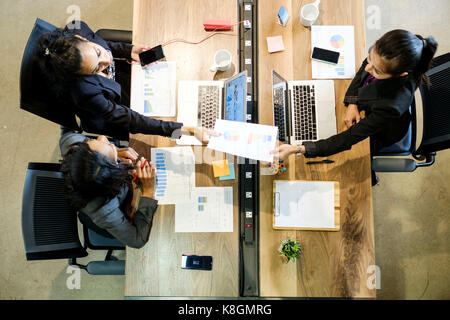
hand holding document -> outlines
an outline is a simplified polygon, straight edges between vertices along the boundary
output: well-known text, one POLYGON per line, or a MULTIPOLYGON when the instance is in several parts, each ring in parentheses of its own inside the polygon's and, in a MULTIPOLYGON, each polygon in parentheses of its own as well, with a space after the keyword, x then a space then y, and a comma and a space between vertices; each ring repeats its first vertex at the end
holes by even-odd
POLYGON ((250 159, 271 162, 273 161, 273 155, 269 152, 275 149, 278 133, 278 127, 241 122, 231 121, 218 119, 216 121, 214 131, 221 136, 211 137, 207 148, 250 159))

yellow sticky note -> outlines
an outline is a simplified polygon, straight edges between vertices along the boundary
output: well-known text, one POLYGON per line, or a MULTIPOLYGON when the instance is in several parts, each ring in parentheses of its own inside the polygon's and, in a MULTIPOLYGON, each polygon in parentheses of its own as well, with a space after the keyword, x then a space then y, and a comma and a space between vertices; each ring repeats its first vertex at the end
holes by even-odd
POLYGON ((282 36, 276 36, 274 37, 267 37, 268 51, 271 53, 275 52, 282 51, 285 49, 283 41, 282 36))
POLYGON ((214 161, 212 162, 214 177, 217 177, 226 176, 230 175, 230 171, 229 167, 228 160, 224 159, 226 160, 214 161))

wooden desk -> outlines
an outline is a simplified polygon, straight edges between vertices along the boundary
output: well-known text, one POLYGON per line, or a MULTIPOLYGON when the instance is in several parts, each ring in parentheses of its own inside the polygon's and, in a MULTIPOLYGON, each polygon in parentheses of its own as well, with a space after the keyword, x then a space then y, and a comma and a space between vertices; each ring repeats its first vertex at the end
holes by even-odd
MULTIPOLYGON (((374 240, 369 140, 367 139, 348 151, 329 157, 336 163, 306 166, 304 157, 291 156, 288 162, 288 174, 277 176, 261 176, 260 185, 260 197, 261 201, 260 218, 260 288, 261 296, 303 297, 375 297, 376 291, 367 288, 366 283, 371 273, 367 274, 368 267, 375 264, 374 253, 374 240), (274 179, 340 181, 341 227, 340 232, 297 231, 275 231, 272 227, 272 183, 274 179), (296 263, 283 264, 277 252, 281 240, 289 236, 299 240, 304 249, 304 253, 296 263)), ((259 123, 264 124, 273 124, 271 85, 271 70, 274 69, 287 80, 302 80, 311 79, 310 46, 311 31, 300 24, 299 13, 302 5, 313 2, 309 0, 300 1, 260 0, 258 13, 259 55, 259 123), (268 54, 266 36, 282 35, 286 50, 278 53, 268 54), (281 5, 285 6, 291 16, 286 27, 282 27, 276 23, 276 15, 281 5)), ((356 66, 358 69, 366 54, 364 28, 364 5, 362 0, 322 0, 320 4, 320 16, 315 25, 355 25, 356 66)), ((344 117, 346 109, 343 103, 343 98, 351 80, 335 80, 337 127, 339 132, 345 130, 344 117)))
MULTIPOLYGON (((196 186, 233 186, 234 216, 233 233, 174 233, 174 205, 159 206, 154 218, 149 241, 144 248, 138 250, 127 247, 125 293, 125 297, 162 296, 211 296, 234 297, 239 296, 238 285, 238 191, 237 180, 226 182, 219 181, 213 177, 212 167, 207 164, 196 164, 196 186), (200 271, 184 270, 180 268, 182 254, 213 255, 213 271, 200 271)), ((198 41, 210 34, 203 30, 203 18, 220 18, 237 21, 237 0, 134 0, 133 43, 154 46, 175 38, 181 38, 191 41, 198 41)), ((228 78, 238 72, 238 38, 236 28, 224 35, 218 34, 198 45, 179 43, 169 44, 164 50, 168 61, 177 61, 177 80, 215 80, 228 78), (216 50, 226 48, 233 54, 233 67, 226 72, 215 74, 209 71, 216 50)), ((150 160, 150 147, 177 146, 172 140, 155 136, 131 135, 130 146, 150 160)), ((201 163, 202 149, 195 148, 196 162, 201 163)), ((210 163, 212 159, 206 159, 206 163, 210 163)))

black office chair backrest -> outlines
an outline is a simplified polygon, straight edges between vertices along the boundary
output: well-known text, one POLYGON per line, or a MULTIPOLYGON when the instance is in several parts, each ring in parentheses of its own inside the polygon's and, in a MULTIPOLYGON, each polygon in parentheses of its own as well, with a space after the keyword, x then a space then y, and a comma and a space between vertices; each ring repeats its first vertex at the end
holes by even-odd
POLYGON ((41 260, 84 257, 88 254, 81 244, 78 236, 77 213, 68 203, 64 194, 64 182, 59 164, 33 163, 29 163, 24 187, 22 205, 22 230, 27 260, 41 260))
POLYGON ((29 38, 23 54, 20 76, 20 108, 51 121, 75 130, 80 130, 75 117, 69 106, 62 102, 57 102, 51 94, 51 90, 45 84, 42 74, 34 60, 34 56, 36 53, 37 43, 40 36, 56 29, 56 27, 40 19, 37 19, 29 38))
POLYGON ((423 107, 423 135, 421 144, 415 153, 423 155, 428 153, 450 148, 450 53, 437 57, 433 61, 433 66, 427 73, 430 79, 431 85, 429 88, 425 85, 420 87, 423 107))

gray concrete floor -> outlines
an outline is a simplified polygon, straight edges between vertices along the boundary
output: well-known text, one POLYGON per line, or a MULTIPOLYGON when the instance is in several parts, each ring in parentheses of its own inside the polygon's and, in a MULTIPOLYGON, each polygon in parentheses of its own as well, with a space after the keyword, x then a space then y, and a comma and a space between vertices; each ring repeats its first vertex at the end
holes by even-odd
MULTIPOLYGON (((0 97, 0 106, 2 113, 0 120, 0 141, 2 149, 0 172, 0 251, 0 299, 123 299, 124 276, 92 276, 82 273, 80 289, 69 290, 66 285, 68 277, 66 260, 26 262, 21 231, 21 197, 27 162, 55 162, 60 158, 57 144, 59 133, 58 126, 19 109, 19 76, 21 59, 26 42, 35 20, 39 17, 61 27, 70 16, 66 11, 71 4, 79 6, 82 20, 86 21, 93 29, 108 28, 132 30, 132 0, 38 0, 1 0, 0 5, 1 65, 0 86, 2 90, 0 97)), ((449 231, 448 214, 450 210, 450 150, 438 152, 435 165, 409 174, 379 174, 381 181, 373 190, 376 262, 381 271, 381 288, 377 291, 378 299, 450 299, 450 281, 448 272, 450 264, 449 231)), ((423 35, 433 35, 440 44, 438 55, 450 51, 448 16, 450 12, 450 2, 446 0, 366 0, 367 18, 366 39, 369 46, 386 31, 396 28, 404 28, 423 35), (378 25, 374 13, 379 12, 380 23, 378 25)), ((102 258, 101 253, 95 253, 94 257, 102 258)))

